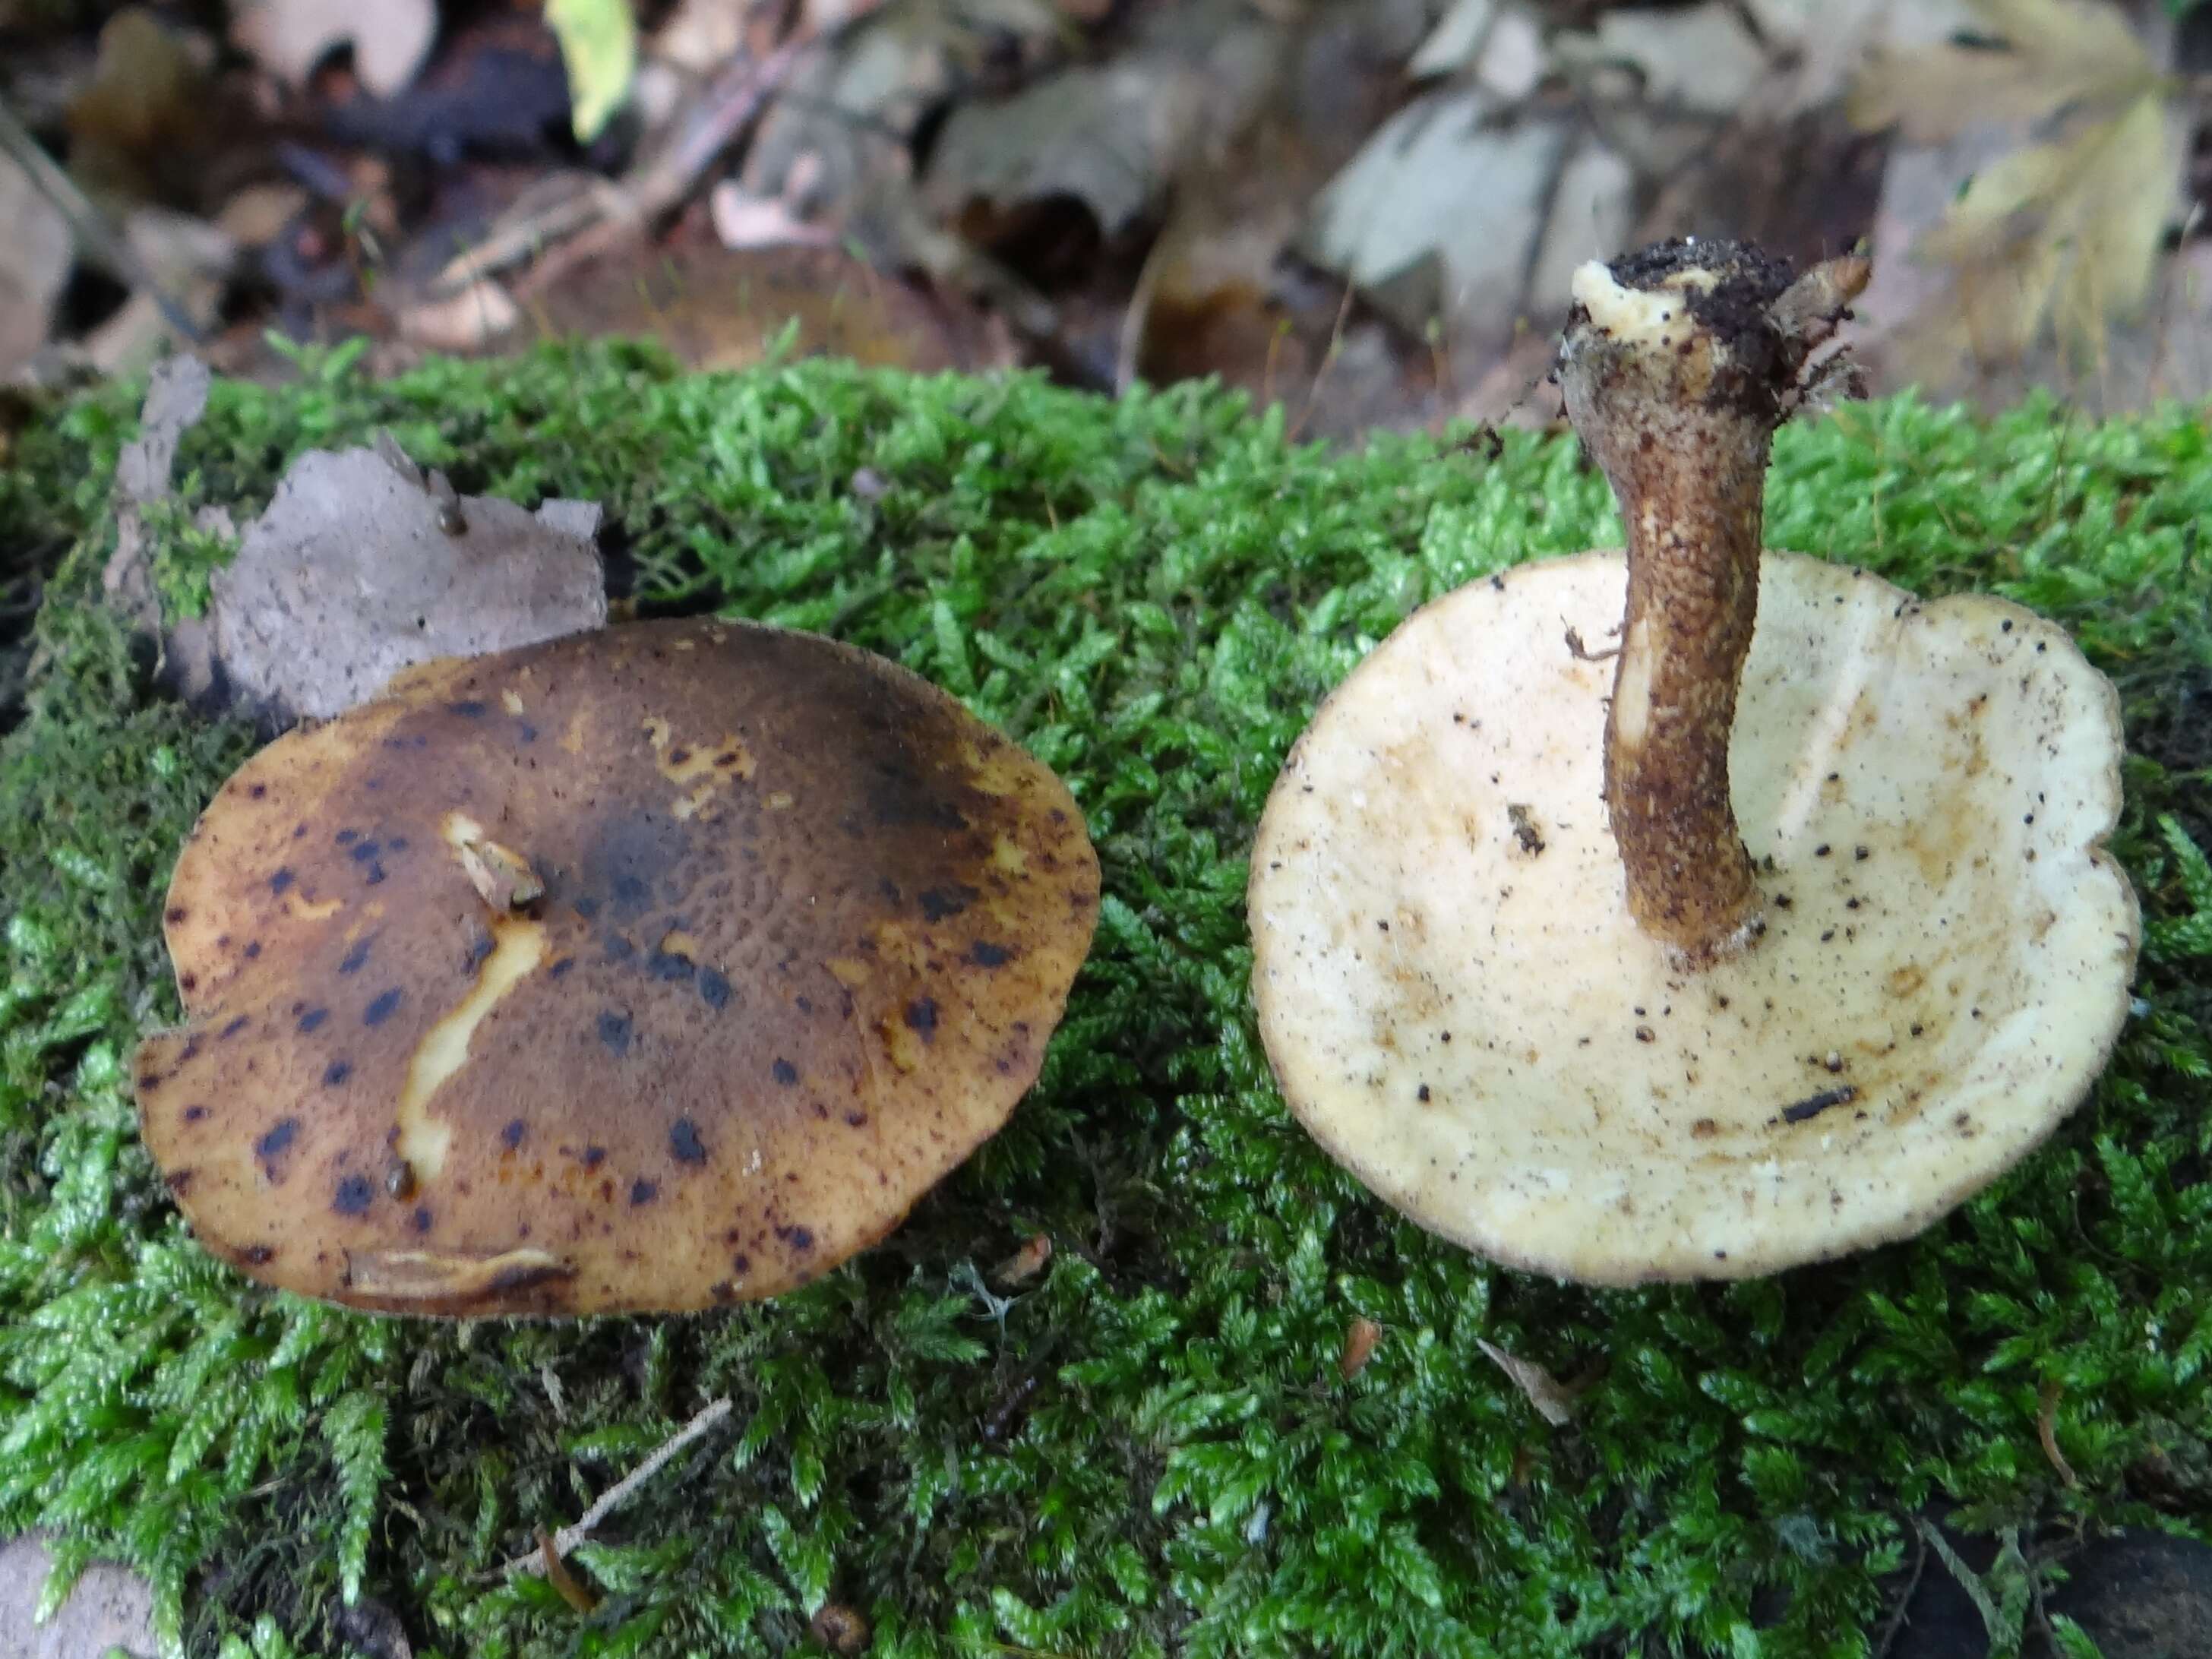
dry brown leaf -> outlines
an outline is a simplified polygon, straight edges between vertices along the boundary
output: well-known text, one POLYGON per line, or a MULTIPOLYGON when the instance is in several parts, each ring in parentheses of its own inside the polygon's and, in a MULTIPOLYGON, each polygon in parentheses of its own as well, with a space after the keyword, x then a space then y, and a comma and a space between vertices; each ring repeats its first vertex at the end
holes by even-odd
POLYGON ((2063 1384, 2054 1379, 2045 1382, 2039 1392, 2037 1423, 2039 1440, 2048 1460, 2068 1487, 2079 1487, 2079 1478, 2059 1448, 2056 1436, 2056 1416, 2057 1403, 2063 1390, 2063 1384))
POLYGON ((2156 69, 2120 9, 2101 0, 1967 0, 1970 9, 1998 46, 1946 43, 1905 51, 1877 50, 1850 90, 1846 106, 1853 123, 1867 131, 1899 125, 1908 139, 1918 143, 1943 142, 1977 123, 2036 119, 2070 104, 2133 95, 2155 77, 2156 69))
POLYGON ((1030 1237, 1011 1255, 993 1269, 992 1279, 1002 1288, 1012 1288, 1026 1283, 1036 1276, 1049 1261, 1053 1253, 1052 1239, 1048 1233, 1039 1232, 1030 1237))
POLYGON ((321 59, 341 45, 352 44, 356 74, 365 88, 377 97, 388 98, 404 89, 412 80, 436 35, 436 0, 257 0, 234 15, 231 40, 276 76, 295 85, 302 84, 321 59))
POLYGON ((1340 1356, 1338 1367, 1340 1377, 1348 1382, 1355 1377, 1364 1370, 1384 1333, 1383 1328, 1377 1322, 1364 1316, 1357 1316, 1348 1325, 1340 1356))
POLYGON ((1912 250, 1917 258, 1950 270, 1951 292, 1899 333, 1914 349, 1948 368, 1966 355, 1989 364, 2016 361, 2051 324, 2063 347, 2086 359, 2102 355, 2109 323, 2138 313, 2151 287, 2166 222, 2177 199, 2184 136, 2167 106, 2167 88, 2156 64, 2117 8, 2076 0, 1970 0, 1993 44, 1940 44, 1908 52, 1877 54, 1852 90, 1850 117, 1869 130, 1895 125, 1917 143, 1948 142, 1978 122, 2053 123, 2049 133, 1984 167, 1912 250))
POLYGON ((2014 151, 1977 174, 1942 223, 1921 236, 1915 254, 1952 269, 1954 291, 1922 326, 1986 363, 2012 361, 2029 347, 2051 322, 2063 342, 2081 356, 2094 356, 2101 348, 2109 319, 2134 315, 2147 295, 2179 175, 2181 143, 2163 99, 2154 93, 2139 97, 2116 115, 2078 126, 2063 138, 2014 151))
POLYGON ((1557 1382, 1542 1365, 1518 1358, 1485 1339, 1478 1339, 1478 1346, 1522 1391, 1530 1404, 1550 1425, 1563 1425, 1571 1419, 1574 1408, 1574 1395, 1557 1382))

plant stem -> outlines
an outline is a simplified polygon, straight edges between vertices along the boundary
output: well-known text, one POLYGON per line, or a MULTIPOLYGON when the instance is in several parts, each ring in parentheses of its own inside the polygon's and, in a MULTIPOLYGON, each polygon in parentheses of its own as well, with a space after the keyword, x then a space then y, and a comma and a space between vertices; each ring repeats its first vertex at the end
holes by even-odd
POLYGON ((1756 620, 1764 482, 1773 432, 1798 404, 1810 352, 1829 337, 1870 273, 1863 258, 1832 259, 1796 280, 1789 265, 1737 243, 1692 240, 1666 243, 1578 273, 1559 365, 1563 392, 1582 442, 1613 485, 1625 526, 1628 568, 1626 611, 1606 732, 1605 795, 1626 877, 1628 909, 1640 928, 1693 967, 1745 949, 1763 930, 1763 899, 1731 805, 1728 765, 1737 690, 1756 620))

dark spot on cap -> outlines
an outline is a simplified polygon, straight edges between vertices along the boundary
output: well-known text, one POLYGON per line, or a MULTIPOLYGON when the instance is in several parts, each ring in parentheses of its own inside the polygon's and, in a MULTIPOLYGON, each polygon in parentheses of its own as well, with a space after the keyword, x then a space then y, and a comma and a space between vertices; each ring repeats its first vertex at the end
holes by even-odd
POLYGON ((209 1109, 203 1104, 195 1103, 184 1109, 182 1118, 188 1122, 196 1122, 204 1120, 208 1115, 209 1109))
POLYGON ((371 1182, 366 1176, 357 1174, 343 1178, 335 1188, 332 1203, 333 1209, 341 1214, 357 1215, 367 1212, 372 1200, 374 1189, 371 1182))
POLYGON ((696 965, 685 957, 659 950, 648 954, 646 963, 647 971, 654 977, 666 981, 680 981, 690 979, 696 972, 696 965))
POLYGON ((300 1127, 300 1120, 295 1116, 289 1116, 278 1121, 255 1142, 254 1148, 256 1158, 265 1163, 275 1158, 293 1143, 300 1127))
POLYGON ((527 722, 521 722, 517 728, 520 742, 526 744, 534 743, 538 736, 537 727, 527 722))
POLYGON ((729 981, 722 973, 712 968, 703 968, 699 970, 697 982, 701 996, 711 1008, 718 1012, 726 1007, 732 997, 732 988, 729 981))
POLYGON ((633 1206, 641 1206, 652 1200, 658 1195, 658 1183, 641 1178, 634 1181, 629 1192, 629 1203, 633 1206))
POLYGON ((909 1003, 903 1012, 904 1023, 927 1041, 933 1040, 939 1021, 939 1010, 933 998, 922 997, 909 1003))
POLYGON ((345 1083, 351 1074, 352 1068, 349 1061, 343 1060, 333 1060, 326 1068, 321 1079, 325 1087, 337 1087, 345 1083))
POLYGON ((354 945, 338 964, 338 973, 349 975, 358 971, 368 959, 370 950, 370 941, 364 939, 354 945))
POLYGON ((595 1168, 606 1158, 606 1150, 601 1146, 588 1146, 581 1152, 581 1162, 587 1170, 595 1168))
POLYGON ((240 1259, 246 1264, 253 1266, 263 1266, 275 1258, 276 1251, 270 1246, 260 1244, 246 1247, 240 1254, 240 1259))
POLYGON ((597 1030, 599 1040, 617 1056, 626 1056, 631 1045, 633 1032, 633 1020, 629 1015, 610 1010, 601 1013, 598 1018, 597 1030))
POLYGON ((403 991, 398 988, 392 988, 380 994, 368 1004, 363 1013, 363 1024, 372 1027, 381 1024, 398 1010, 403 1000, 403 991))
POLYGON ((857 1109, 851 1109, 845 1114, 845 1121, 849 1127, 864 1127, 868 1121, 868 1115, 864 1111, 857 1109))
POLYGON ((370 865, 364 878, 364 884, 368 885, 380 884, 386 878, 386 872, 380 861, 370 865))
POLYGON ((564 976, 574 968, 576 959, 573 957, 562 957, 551 964, 548 970, 549 978, 556 980, 564 976))
POLYGON ((262 951, 262 945, 258 939, 248 943, 242 952, 246 960, 257 959, 262 951))
POLYGON ((328 1017, 328 1008, 318 1006, 308 1010, 300 1017, 297 1029, 303 1034, 313 1032, 324 1024, 328 1017))
POLYGON ((412 1212, 410 1219, 411 1227, 417 1234, 428 1232, 433 1224, 433 1213, 426 1207, 419 1206, 412 1212))
POLYGON ((336 834, 334 839, 337 844, 342 847, 350 845, 359 839, 359 833, 351 828, 339 830, 336 834))
POLYGON ((799 1082, 799 1073, 796 1066, 787 1059, 779 1058, 774 1061, 771 1070, 775 1081, 783 1086, 794 1086, 799 1082))
POLYGON ((218 1034, 218 1040, 227 1040, 237 1035, 251 1023, 250 1017, 242 1014, 234 1018, 223 1026, 218 1034))
POLYGON ((741 1275, 750 1273, 751 1265, 749 1255, 743 1253, 738 1253, 732 1257, 732 1265, 734 1271, 741 1275))
POLYGON ((185 907, 178 906, 168 908, 165 913, 165 919, 172 924, 179 923, 186 919, 188 912, 185 907))
POLYGON ((988 969, 994 969, 1004 965, 1012 959, 1012 952, 1007 946, 984 941, 977 941, 971 945, 968 953, 969 958, 975 965, 988 969))
POLYGON ((164 1178, 164 1184, 168 1190, 175 1194, 181 1194, 188 1188, 193 1177, 193 1171, 188 1169, 180 1169, 167 1173, 164 1178))
POLYGON ((370 840, 361 842, 351 847, 349 856, 354 862, 362 864, 373 863, 380 854, 382 846, 377 842, 370 840))
POLYGON ((252 786, 248 793, 252 799, 258 799, 264 798, 267 793, 267 785, 258 783, 252 786))
POLYGON ((520 1146, 526 1133, 526 1126, 523 1120, 517 1118, 507 1122, 501 1132, 501 1143, 510 1151, 520 1146))
POLYGON ((151 1092, 158 1088, 162 1080, 159 1074, 152 1072, 140 1073, 137 1079, 137 1086, 141 1092, 151 1092))
POLYGON ((269 878, 269 885, 272 893, 282 895, 293 885, 295 878, 293 872, 288 867, 281 867, 269 878))
POLYGON ((488 929, 478 928, 471 933, 465 956, 466 965, 472 969, 480 965, 495 950, 495 940, 488 929))
POLYGON ((979 890, 957 883, 924 890, 919 896, 919 902, 926 920, 933 923, 964 912, 980 896, 979 890))
POLYGON ((635 954, 635 946, 626 938, 619 934, 609 934, 605 940, 605 954, 607 960, 617 962, 629 962, 635 954))
POLYGON ((778 1225, 775 1230, 777 1236, 789 1244, 795 1250, 802 1252, 811 1250, 814 1244, 814 1237, 810 1229, 799 1225, 778 1225))
POLYGON ((1421 1103, 1428 1103, 1431 1097, 1431 1086, 1424 1083, 1419 1085, 1417 1091, 1417 1099, 1421 1103))
POLYGON ((595 897, 586 895, 580 895, 571 900, 571 907, 576 915, 586 921, 593 920, 600 908, 599 901, 595 897))
POLYGON ((706 1163, 708 1153, 699 1136, 696 1125, 688 1117, 677 1120, 669 1130, 669 1143, 672 1154, 679 1164, 696 1165, 706 1163))
POLYGON ((459 716, 471 719, 482 718, 488 711, 488 705, 481 701, 471 699, 454 702, 448 705, 450 711, 459 716))

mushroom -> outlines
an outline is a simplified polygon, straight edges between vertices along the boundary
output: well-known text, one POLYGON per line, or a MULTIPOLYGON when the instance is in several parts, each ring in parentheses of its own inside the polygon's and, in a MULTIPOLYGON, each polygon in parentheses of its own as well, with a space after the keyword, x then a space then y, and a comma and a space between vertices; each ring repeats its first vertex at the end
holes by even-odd
POLYGON ((2134 891, 2105 845, 2120 808, 2118 698, 2061 629, 2016 605, 1981 594, 1926 602, 1865 572, 1762 547, 1762 488, 1772 431, 1838 371, 1814 361, 1869 276, 1863 259, 1836 258, 1803 273, 1738 244, 1677 240, 1577 272, 1559 363, 1570 417, 1617 495, 1628 546, 1527 564, 1446 594, 1412 615, 1328 696, 1291 752, 1258 829, 1249 893, 1259 1028, 1286 1103, 1327 1152, 1419 1224, 1505 1264, 1598 1285, 1758 1275, 1911 1235, 1992 1181, 2047 1136, 2090 1089, 2123 1025, 2141 927, 2134 891))
POLYGON ((1033 1082, 1096 924, 1099 869, 1076 804, 1054 773, 913 673, 822 637, 744 623, 684 619, 640 623, 408 671, 376 701, 276 740, 228 781, 193 830, 169 889, 165 927, 188 1023, 142 1044, 135 1078, 144 1139, 202 1243, 263 1283, 362 1309, 446 1316, 683 1310, 776 1295, 888 1235, 923 1194, 1001 1126, 1033 1082))

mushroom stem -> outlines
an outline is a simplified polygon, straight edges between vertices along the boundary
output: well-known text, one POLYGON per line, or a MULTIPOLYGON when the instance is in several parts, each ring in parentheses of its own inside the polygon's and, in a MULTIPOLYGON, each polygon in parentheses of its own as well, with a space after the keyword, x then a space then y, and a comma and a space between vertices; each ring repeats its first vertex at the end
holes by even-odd
POLYGON ((1606 731, 1605 799, 1626 874, 1628 908, 1638 926, 1692 966, 1708 964, 1746 947, 1763 929, 1763 902, 1730 800, 1729 757, 1737 690, 1755 623, 1763 526, 1763 484, 1773 432, 1802 400, 1810 353, 1831 335, 1870 273, 1863 258, 1832 259, 1796 278, 1788 264, 1735 242, 1686 240, 1663 243, 1607 264, 1594 262, 1577 271, 1559 368, 1568 412, 1584 446, 1613 488, 1625 526, 1628 569, 1626 610, 1606 731))

